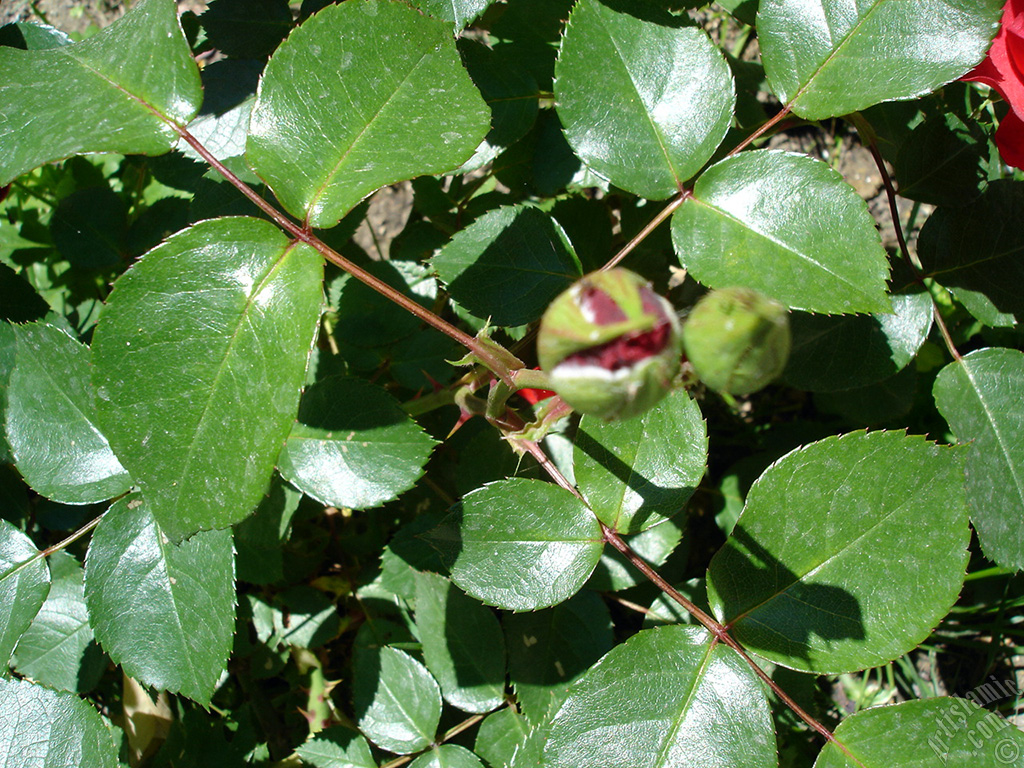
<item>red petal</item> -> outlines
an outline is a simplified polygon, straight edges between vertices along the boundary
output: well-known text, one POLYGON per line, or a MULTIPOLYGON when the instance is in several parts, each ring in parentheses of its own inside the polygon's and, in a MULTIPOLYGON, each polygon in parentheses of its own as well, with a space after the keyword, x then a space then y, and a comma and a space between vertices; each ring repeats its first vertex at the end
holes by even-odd
POLYGON ((962 78, 963 80, 981 82, 997 90, 1015 113, 1024 120, 1024 0, 1009 0, 1004 7, 1000 30, 993 42, 987 58, 973 70, 962 78))
POLYGON ((1024 121, 1015 112, 1009 112, 1002 121, 994 137, 997 146, 1004 162, 1011 166, 1024 170, 1024 121))

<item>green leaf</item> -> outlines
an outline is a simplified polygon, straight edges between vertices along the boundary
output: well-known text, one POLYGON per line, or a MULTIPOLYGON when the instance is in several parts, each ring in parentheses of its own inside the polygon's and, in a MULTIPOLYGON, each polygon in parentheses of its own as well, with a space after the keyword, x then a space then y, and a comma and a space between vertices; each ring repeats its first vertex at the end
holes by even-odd
POLYGON ((377 768, 377 763, 373 758, 367 740, 355 731, 342 727, 333 727, 321 732, 313 738, 296 748, 295 752, 305 764, 318 768, 377 768))
POLYGON ((5 669, 18 640, 29 626, 44 602, 50 587, 50 574, 45 560, 25 534, 5 520, 0 520, 0 669, 5 669))
POLYGON ((842 721, 834 731, 836 740, 826 743, 813 768, 881 768, 940 765, 946 768, 1000 768, 1019 765, 1024 751, 1024 734, 997 714, 982 708, 965 698, 940 697, 931 699, 906 701, 895 705, 875 707, 855 713, 842 721))
POLYGON ((238 579, 255 584, 267 584, 282 580, 284 576, 283 546, 288 539, 292 520, 303 494, 275 476, 268 492, 253 514, 234 526, 234 541, 236 552, 236 566, 238 579))
POLYGON ((961 206, 973 200, 988 184, 986 167, 989 151, 988 138, 979 128, 976 122, 965 123, 958 115, 948 113, 930 118, 916 127, 901 147, 894 166, 894 174, 899 183, 898 193, 905 198, 935 205, 961 206))
POLYGON ((958 442, 970 444, 966 464, 966 482, 967 502, 982 548, 990 559, 1006 567, 1024 569, 1024 526, 1020 523, 1024 512, 1024 407, 1020 394, 1024 385, 1024 353, 1013 349, 991 348, 975 351, 942 369, 935 381, 933 393, 937 407, 950 426, 958 442))
POLYGON ((596 593, 584 590, 566 601, 543 611, 505 614, 503 622, 506 640, 509 651, 509 673, 521 710, 529 722, 536 724, 546 721, 565 699, 570 685, 613 646, 614 641, 612 621, 607 607, 596 593))
POLYGON ((768 82, 781 102, 790 103, 793 113, 812 120, 847 114, 884 101, 905 100, 925 94, 962 76, 982 60, 994 35, 1002 4, 1001 0, 874 0, 866 2, 836 4, 827 0, 762 0, 758 11, 757 32, 768 82))
POLYGON ((491 483, 468 494, 454 506, 451 513, 431 535, 432 543, 437 546, 450 569, 452 580, 467 593, 487 604, 518 611, 530 611, 560 603, 576 593, 592 572, 602 552, 603 540, 599 522, 582 501, 555 485, 537 480, 514 478, 491 483))
POLYGON ((386 646, 381 648, 359 649, 354 666, 353 697, 359 727, 366 736, 379 747, 400 754, 410 754, 425 748, 435 742, 435 734, 441 714, 441 695, 437 684, 425 667, 404 652, 386 646))
POLYGON ((327 7, 294 30, 268 63, 251 117, 247 156, 253 168, 270 186, 288 211, 316 228, 330 228, 368 194, 382 186, 421 175, 442 173, 458 167, 471 156, 489 128, 489 112, 460 62, 451 33, 451 25, 430 18, 401 3, 384 0, 357 0, 327 7), (331 78, 320 75, 327 70, 336 73, 331 78))
POLYGON ((476 316, 500 326, 517 326, 539 319, 550 302, 582 274, 580 262, 561 226, 547 214, 530 205, 503 207, 487 213, 456 234, 432 261, 433 266, 455 300, 476 316))
POLYGON ((453 32, 457 34, 465 27, 476 18, 490 5, 493 0, 412 0, 412 4, 430 15, 453 23, 453 32))
POLYGON ((197 112, 202 98, 198 70, 177 20, 175 3, 170 0, 143 0, 129 13, 94 37, 79 43, 42 50, 27 51, 0 46, 0 143, 6 148, 0 160, 0 186, 42 164, 86 152, 109 152, 158 155, 168 151, 179 138, 171 124, 185 125, 197 112))
POLYGON ((426 665, 440 684, 445 701, 466 712, 483 713, 496 709, 504 702, 505 652, 501 628, 492 610, 482 605, 455 588, 447 578, 430 573, 416 573, 416 623, 426 665))
POLYGON ((599 519, 619 533, 636 533, 658 524, 679 512, 693 493, 703 476, 707 459, 706 427, 697 403, 681 388, 641 416, 623 421, 605 421, 589 417, 582 418, 576 435, 573 454, 574 472, 578 487, 599 519))
MULTIPOLYGON (((14 461, 7 438, 6 429, 9 381, 14 368, 17 348, 17 338, 14 331, 14 326, 8 322, 0 322, 0 463, 11 465, 14 461)), ((5 265, 0 265, 0 276, 4 274, 5 265)))
MULTIPOLYGON (((664 564, 668 558, 680 545, 684 532, 679 521, 670 519, 627 538, 627 543, 641 558, 656 568, 664 564)), ((586 584, 587 588, 599 591, 617 591, 631 588, 645 582, 644 578, 637 570, 623 555, 613 548, 606 548, 594 572, 586 584)))
POLYGON ((792 313, 791 318, 792 345, 788 363, 781 377, 789 384, 797 388, 819 392, 855 389, 879 382, 896 374, 911 362, 930 331, 933 317, 932 297, 925 291, 891 296, 893 312, 888 314, 835 316, 792 313))
POLYGON ((94 533, 86 559, 85 596, 95 636, 114 661, 122 666, 127 674, 148 686, 182 694, 206 706, 226 665, 233 636, 235 603, 233 554, 230 530, 200 532, 181 544, 171 543, 145 502, 135 494, 113 504, 94 533))
POLYGON ((435 442, 403 410, 398 402, 381 387, 358 378, 335 376, 323 380, 310 387, 303 396, 297 419, 278 460, 281 474, 303 492, 326 504, 357 509, 374 507, 398 497, 419 479, 435 442))
POLYGON ((715 643, 703 628, 676 626, 644 630, 609 652, 572 687, 570 695, 553 718, 542 765, 552 768, 620 768, 627 765, 639 768, 666 768, 685 765, 689 768, 769 768, 776 765, 775 742, 769 706, 763 686, 747 664, 731 648, 715 643))
POLYGON ((13 326, 18 346, 8 391, 7 438, 19 470, 29 485, 43 496, 62 503, 78 504, 102 501, 127 491, 131 486, 131 479, 98 426, 95 395, 90 380, 90 350, 57 328, 42 323, 13 326))
POLYGON ((743 512, 725 546, 714 556, 708 570, 708 594, 716 615, 747 648, 783 666, 818 673, 843 673, 883 664, 915 648, 950 609, 962 587, 968 556, 969 533, 963 491, 963 451, 929 443, 924 438, 893 432, 858 432, 814 442, 785 456, 766 470, 750 489, 743 512))
POLYGON ((70 693, 54 691, 23 680, 7 680, 0 678, 0 720, 4 725, 4 736, 0 740, 0 765, 57 768, 115 768, 119 766, 118 749, 111 734, 98 712, 89 704, 70 693))
POLYGON ((247 516, 260 501, 269 484, 277 455, 292 425, 322 302, 322 261, 311 247, 291 242, 270 223, 245 217, 204 221, 178 234, 142 258, 117 281, 96 330, 93 344, 94 372, 100 422, 116 452, 142 490, 165 535, 177 541, 198 530, 225 527, 247 516))
POLYGON ((982 196, 969 205, 961 208, 939 208, 926 221, 920 233, 918 250, 926 275, 952 291, 956 298, 973 314, 989 324, 1002 324, 994 313, 1012 314, 1018 323, 1024 321, 1024 229, 1005 223, 1024 219, 1024 182, 999 180, 991 183, 982 196))
POLYGON ((463 747, 453 744, 443 744, 433 747, 427 752, 419 757, 411 764, 409 768, 483 768, 483 764, 477 756, 463 747))
POLYGON ((527 62, 467 38, 458 40, 459 50, 467 70, 491 111, 491 129, 473 156, 459 171, 467 171, 481 167, 524 136, 535 123, 539 110, 539 96, 537 83, 525 68, 527 62))
POLYGON ((681 262, 699 282, 715 289, 736 285, 753 288, 795 309, 831 313, 891 311, 885 292, 888 269, 886 255, 866 204, 836 171, 808 156, 766 150, 742 153, 715 164, 697 179, 693 194, 672 216, 673 244, 681 262))
POLYGON ((127 254, 125 245, 127 233, 127 208, 122 197, 106 186, 81 189, 62 199, 55 208, 50 223, 50 230, 54 243, 61 255, 77 267, 88 269, 102 269, 118 266, 127 254))
POLYGON ((473 749, 488 765, 498 768, 510 765, 516 749, 522 744, 529 732, 529 726, 523 716, 512 707, 506 707, 487 716, 481 724, 477 733, 473 749))
POLYGON ((310 586, 296 585, 275 596, 275 610, 273 616, 275 634, 278 642, 299 648, 311 649, 320 647, 335 637, 340 629, 340 618, 337 607, 330 597, 323 592, 310 586))
POLYGON ((59 551, 50 556, 49 560, 52 582, 46 599, 32 623, 18 642, 14 665, 19 673, 49 687, 74 692, 87 692, 97 683, 106 666, 106 661, 95 643, 84 598, 83 571, 77 560, 67 552, 59 551))
POLYGON ((555 95, 566 138, 582 161, 614 184, 647 199, 664 199, 674 194, 707 162, 724 138, 733 116, 735 92, 732 74, 722 54, 704 31, 647 4, 602 3, 595 0, 580 0, 570 16, 556 68, 555 95))

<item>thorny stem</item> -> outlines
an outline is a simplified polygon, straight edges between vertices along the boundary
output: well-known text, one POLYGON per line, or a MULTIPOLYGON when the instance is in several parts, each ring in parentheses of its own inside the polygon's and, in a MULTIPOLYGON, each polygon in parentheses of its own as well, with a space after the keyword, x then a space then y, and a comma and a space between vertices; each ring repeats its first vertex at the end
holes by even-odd
MULTIPOLYGON (((881 176, 889 205, 891 218, 901 253, 904 259, 913 272, 917 281, 923 285, 923 276, 919 262, 912 257, 903 232, 895 190, 878 147, 875 133, 865 118, 859 113, 853 113, 849 118, 862 138, 867 140, 868 147, 881 176)), ((955 345, 939 309, 933 298, 933 316, 937 327, 952 357, 959 362, 962 358, 955 345)))
POLYGON ((478 360, 500 378, 511 384, 512 369, 491 350, 472 336, 455 327, 388 284, 360 267, 332 249, 315 236, 309 228, 300 226, 273 207, 215 157, 185 128, 170 121, 174 130, 208 163, 278 225, 294 238, 314 248, 326 258, 356 278, 432 327, 460 343, 472 352, 478 360))
MULTIPOLYGON (((478 360, 511 387, 515 388, 512 374, 514 370, 475 338, 460 330, 339 254, 316 237, 308 227, 300 227, 268 203, 207 150, 187 129, 171 122, 173 129, 206 161, 292 237, 311 246, 342 269, 405 309, 424 322, 452 338, 470 350, 478 360)), ((761 669, 723 626, 676 590, 636 553, 615 531, 600 523, 604 540, 620 552, 647 578, 687 610, 720 641, 738 653, 766 685, 811 728, 847 752, 830 731, 806 712, 761 669)), ((607 270, 618 264, 693 194, 689 189, 683 190, 613 257, 601 270, 607 270)), ((553 463, 537 442, 520 438, 515 441, 532 455, 558 485, 585 502, 581 494, 553 463)), ((787 105, 731 151, 727 156, 736 154, 781 121, 790 112, 787 105)), ((100 516, 63 541, 22 564, 18 568, 68 545, 98 524, 100 516)), ((440 742, 446 741, 480 721, 484 716, 474 715, 445 733, 440 742)), ((402 756, 384 764, 381 768, 398 768, 411 760, 413 756, 402 756)))
POLYGON ((602 522, 601 526, 604 539, 624 556, 649 580, 683 607, 692 615, 721 642, 735 651, 745 660, 755 673, 775 694, 783 702, 809 726, 828 741, 835 742, 841 747, 830 730, 814 718, 801 707, 765 672, 757 664, 737 641, 733 639, 726 628, 675 589, 630 547, 617 533, 602 522))

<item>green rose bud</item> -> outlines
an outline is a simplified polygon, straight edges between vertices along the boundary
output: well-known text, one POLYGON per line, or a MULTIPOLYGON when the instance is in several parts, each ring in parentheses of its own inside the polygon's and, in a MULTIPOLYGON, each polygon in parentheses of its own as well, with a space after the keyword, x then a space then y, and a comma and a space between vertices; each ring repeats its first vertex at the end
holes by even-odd
POLYGON ((541 366, 549 376, 552 388, 576 411, 610 420, 630 418, 650 408, 672 389, 673 380, 680 367, 681 343, 679 323, 672 304, 654 292, 648 281, 631 271, 619 268, 591 274, 580 279, 553 301, 542 318, 538 339, 538 355, 541 366))
POLYGON ((685 322, 682 333, 685 352, 698 377, 711 389, 734 395, 746 395, 762 388, 779 376, 786 364, 790 352, 791 340, 787 308, 751 289, 734 287, 713 291, 699 301, 685 322))

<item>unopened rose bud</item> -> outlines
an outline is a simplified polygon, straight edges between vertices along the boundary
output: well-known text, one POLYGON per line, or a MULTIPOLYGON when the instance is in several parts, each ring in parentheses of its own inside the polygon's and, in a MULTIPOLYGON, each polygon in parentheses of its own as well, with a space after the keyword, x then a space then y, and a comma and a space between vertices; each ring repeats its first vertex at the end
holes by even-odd
POLYGON ((763 388, 782 372, 789 356, 791 341, 787 308, 752 289, 734 287, 712 291, 700 300, 685 321, 682 334, 686 355, 700 380, 711 389, 733 395, 746 395, 763 388))
POLYGON ((681 350, 680 326, 672 305, 656 293, 644 278, 626 269, 617 268, 583 277, 555 299, 542 317, 538 340, 538 355, 541 366, 548 374, 554 390, 576 411, 606 419, 625 419, 646 411, 670 391, 680 366, 681 350))

